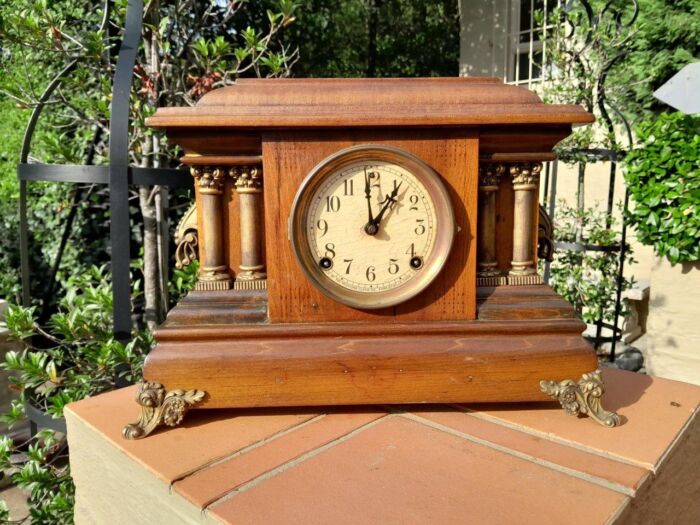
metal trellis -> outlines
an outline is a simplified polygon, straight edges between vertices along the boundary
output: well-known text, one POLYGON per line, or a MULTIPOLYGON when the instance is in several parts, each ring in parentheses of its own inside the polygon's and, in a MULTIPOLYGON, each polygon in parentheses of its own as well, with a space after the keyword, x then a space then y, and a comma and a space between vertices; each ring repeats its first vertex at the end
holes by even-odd
MULTIPOLYGON (((146 168, 130 166, 128 145, 130 90, 140 41, 144 6, 142 0, 129 0, 127 7, 124 35, 119 49, 112 91, 112 105, 110 117, 109 166, 77 165, 54 165, 28 162, 32 138, 39 118, 46 103, 65 77, 77 66, 77 60, 71 61, 49 84, 40 98, 30 117, 25 133, 17 172, 20 186, 20 246, 22 289, 22 302, 26 307, 31 303, 30 290, 29 237, 27 214, 27 184, 31 181, 104 184, 109 186, 111 265, 113 292, 113 329, 116 340, 127 342, 131 336, 130 232, 128 195, 129 185, 159 185, 173 187, 192 186, 192 179, 185 170, 164 168, 146 168)), ((107 26, 112 1, 105 1, 104 15, 100 29, 104 30, 107 26)), ((61 249, 53 268, 59 268, 61 249)), ((67 228, 73 223, 69 216, 67 228)), ((89 153, 88 162, 92 159, 89 153)))

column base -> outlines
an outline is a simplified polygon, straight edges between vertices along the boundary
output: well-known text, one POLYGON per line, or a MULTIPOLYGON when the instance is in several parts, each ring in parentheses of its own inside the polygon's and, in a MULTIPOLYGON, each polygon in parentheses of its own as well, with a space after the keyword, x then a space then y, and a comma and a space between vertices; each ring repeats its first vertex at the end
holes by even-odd
POLYGON ((601 425, 612 428, 621 424, 620 415, 602 408, 601 400, 605 390, 600 371, 600 369, 590 373, 584 373, 577 383, 569 379, 558 382, 547 380, 540 382, 541 391, 557 400, 568 414, 572 415, 585 414, 601 425))
POLYGON ((507 276, 507 284, 511 286, 539 285, 544 283, 543 278, 538 274, 534 273, 535 274, 517 275, 519 274, 512 275, 507 276))
POLYGON ((247 282, 256 281, 262 281, 266 279, 266 272, 250 271, 240 271, 236 276, 236 281, 249 281, 247 282))
POLYGON ((195 290, 200 291, 214 291, 229 290, 232 284, 232 280, 225 265, 213 267, 204 267, 200 268, 199 277, 197 282, 195 285, 195 290))
POLYGON ((477 287, 483 287, 506 286, 508 281, 507 276, 497 274, 493 276, 485 276, 477 275, 477 287))
POLYGON ((216 281, 202 280, 197 281, 194 288, 197 291, 225 291, 231 289, 231 279, 221 280, 216 281))

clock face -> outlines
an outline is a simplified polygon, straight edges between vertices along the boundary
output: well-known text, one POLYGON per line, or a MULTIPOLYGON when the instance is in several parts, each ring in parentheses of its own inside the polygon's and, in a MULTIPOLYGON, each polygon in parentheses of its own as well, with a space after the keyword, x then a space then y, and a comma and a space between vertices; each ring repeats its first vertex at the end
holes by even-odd
POLYGON ((290 237, 295 254, 306 275, 316 287, 335 300, 359 308, 380 308, 400 303, 420 293, 439 273, 449 252, 455 230, 452 209, 448 194, 438 175, 420 160, 408 153, 395 148, 370 145, 353 147, 339 152, 323 161, 308 175, 297 194, 292 210, 290 225, 290 237))

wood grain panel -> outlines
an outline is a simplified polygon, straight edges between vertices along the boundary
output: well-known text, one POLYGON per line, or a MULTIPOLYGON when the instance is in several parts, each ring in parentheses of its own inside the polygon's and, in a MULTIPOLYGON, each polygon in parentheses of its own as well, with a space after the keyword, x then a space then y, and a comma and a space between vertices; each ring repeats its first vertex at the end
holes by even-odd
POLYGON ((223 219, 222 231, 224 246, 224 253, 227 257, 227 265, 232 276, 236 275, 239 269, 240 261, 240 232, 239 209, 239 199, 231 179, 227 177, 222 197, 223 201, 223 219))
MULTIPOLYGON (((548 399, 540 390, 539 381, 546 379, 559 380, 578 377, 598 367, 595 354, 578 333, 516 335, 505 332, 486 334, 450 334, 419 337, 408 335, 383 335, 379 326, 375 336, 359 335, 353 337, 313 335, 289 339, 285 335, 212 341, 161 342, 157 350, 149 355, 144 375, 147 380, 157 380, 169 390, 201 388, 208 393, 200 408, 442 402, 533 401, 548 399)), ((476 321, 470 324, 483 325, 487 323, 476 321)))
POLYGON ((512 182, 512 178, 508 172, 508 166, 506 166, 506 172, 502 178, 499 187, 496 197, 496 256, 498 263, 498 268, 503 272, 507 272, 511 266, 513 247, 514 194, 512 182))
POLYGON ((268 228, 267 250, 270 322, 346 321, 380 319, 399 319, 462 320, 475 318, 475 244, 476 224, 478 141, 473 131, 465 130, 425 130, 290 131, 271 132, 263 135, 263 157, 265 177, 265 221, 268 228), (288 221, 292 202, 301 181, 315 165, 331 154, 349 146, 370 143, 391 145, 405 150, 419 157, 441 175, 453 200, 457 223, 461 230, 456 237, 448 263, 434 283, 419 296, 399 307, 368 311, 354 309, 328 299, 305 279, 294 257, 287 237, 288 221))

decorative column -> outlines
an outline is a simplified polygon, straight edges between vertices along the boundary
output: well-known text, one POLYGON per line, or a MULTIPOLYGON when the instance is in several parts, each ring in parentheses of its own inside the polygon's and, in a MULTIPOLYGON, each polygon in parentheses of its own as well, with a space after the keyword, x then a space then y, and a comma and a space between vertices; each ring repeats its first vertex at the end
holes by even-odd
POLYGON ((478 242, 477 285, 482 286, 492 286, 500 284, 500 273, 496 256, 496 193, 499 188, 500 179, 505 170, 505 166, 501 164, 493 164, 487 163, 481 165, 479 170, 478 235, 478 242))
POLYGON ((227 290, 231 288, 232 279, 228 272, 224 254, 222 218, 222 205, 223 184, 226 173, 224 169, 216 167, 191 167, 191 172, 198 186, 201 205, 202 223, 199 228, 202 241, 200 248, 201 257, 198 282, 195 287, 196 290, 227 290))
POLYGON ((236 190, 239 196, 240 248, 240 255, 241 259, 240 268, 236 278, 236 287, 249 288, 256 288, 258 283, 263 284, 266 276, 262 252, 262 234, 261 213, 262 185, 263 179, 262 167, 258 165, 250 165, 248 166, 235 166, 230 169, 230 175, 235 181, 236 190))
POLYGON ((514 201, 513 244, 513 255, 508 280, 509 284, 521 285, 530 284, 539 284, 543 281, 537 274, 535 263, 534 249, 535 237, 537 225, 533 224, 537 199, 537 191, 539 187, 539 175, 543 165, 538 162, 514 164, 510 168, 510 173, 513 179, 514 201))

